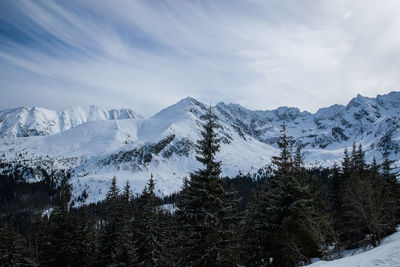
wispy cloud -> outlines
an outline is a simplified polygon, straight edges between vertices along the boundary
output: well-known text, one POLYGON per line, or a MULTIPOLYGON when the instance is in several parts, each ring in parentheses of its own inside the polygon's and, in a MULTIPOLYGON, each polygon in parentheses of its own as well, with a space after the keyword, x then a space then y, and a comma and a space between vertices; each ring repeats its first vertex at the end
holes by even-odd
POLYGON ((0 5, 0 108, 22 105, 38 105, 52 107, 95 104, 109 106, 127 106, 148 115, 188 95, 207 101, 237 102, 253 109, 269 109, 284 105, 296 106, 311 111, 335 103, 344 103, 357 93, 373 96, 377 94, 399 89, 400 48, 400 18, 396 12, 400 7, 400 2, 396 1, 301 1, 224 1, 48 1, 2 1, 0 5))

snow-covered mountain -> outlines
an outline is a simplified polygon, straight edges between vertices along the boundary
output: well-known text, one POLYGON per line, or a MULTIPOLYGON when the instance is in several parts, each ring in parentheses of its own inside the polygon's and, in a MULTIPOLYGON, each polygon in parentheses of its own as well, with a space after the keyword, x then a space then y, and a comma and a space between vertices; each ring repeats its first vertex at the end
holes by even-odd
MULTIPOLYGON (((179 189, 183 178, 191 171, 199 167, 195 157, 195 143, 200 137, 199 132, 208 106, 192 98, 188 97, 148 118, 143 118, 131 110, 108 110, 96 107, 66 109, 61 111, 53 111, 40 108, 22 108, 0 111, 0 149, 1 161, 55 169, 67 168, 73 170, 72 182, 75 196, 79 196, 84 190, 89 194, 87 201, 95 201, 102 198, 106 192, 111 178, 116 175, 121 186, 129 179, 135 191, 141 191, 152 172, 161 193, 171 193, 179 189)), ((221 127, 218 132, 222 140, 221 150, 217 157, 222 161, 224 175, 232 176, 240 172, 253 173, 270 162, 271 156, 279 153, 276 143, 282 124, 286 124, 288 133, 293 136, 296 143, 302 146, 307 164, 312 165, 330 165, 341 160, 344 148, 352 146, 353 141, 362 144, 367 153, 367 162, 375 155, 379 162, 384 146, 389 146, 392 159, 399 161, 400 143, 400 92, 394 92, 371 99, 359 95, 345 106, 337 105, 321 109, 314 114, 294 108, 283 107, 270 111, 252 111, 236 104, 219 103, 213 108, 221 127)), ((41 177, 28 177, 33 180, 41 177)))
POLYGON ((285 124, 289 135, 293 136, 297 144, 305 148, 308 160, 319 159, 333 160, 333 157, 320 157, 320 153, 314 154, 318 157, 313 156, 314 152, 322 149, 333 156, 333 151, 339 149, 341 155, 344 148, 352 146, 353 141, 360 143, 369 151, 375 153, 369 153, 370 159, 374 156, 380 157, 386 143, 388 143, 391 151, 396 154, 400 152, 399 140, 400 136, 400 92, 392 92, 385 95, 379 95, 375 98, 370 98, 359 95, 350 101, 347 106, 337 105, 320 109, 314 114, 305 111, 301 112, 296 108, 281 107, 271 111, 250 111, 238 105, 218 103, 217 108, 230 122, 232 126, 245 136, 249 135, 264 143, 275 145, 279 133, 280 125, 285 124))
POLYGON ((39 136, 55 134, 83 124, 91 121, 106 120, 115 120, 133 118, 142 116, 136 114, 133 110, 127 109, 107 109, 95 106, 91 106, 87 107, 75 107, 58 110, 53 110, 37 107, 22 107, 14 109, 9 109, 0 111, 0 137, 18 137, 39 136))

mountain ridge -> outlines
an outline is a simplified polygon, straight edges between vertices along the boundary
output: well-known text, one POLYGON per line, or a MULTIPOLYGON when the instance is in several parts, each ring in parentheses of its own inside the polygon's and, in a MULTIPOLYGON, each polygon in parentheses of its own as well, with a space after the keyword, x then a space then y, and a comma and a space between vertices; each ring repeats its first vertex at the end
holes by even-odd
MULTIPOLYGON (((143 118, 135 112, 108 110, 97 107, 82 109, 77 108, 75 120, 70 122, 71 127, 63 129, 57 120, 55 130, 47 125, 51 120, 28 121, 29 127, 20 133, 34 133, 25 137, 6 137, 0 138, 1 161, 15 164, 20 161, 29 166, 43 166, 48 169, 72 169, 71 183, 74 187, 74 196, 79 196, 84 190, 89 194, 88 203, 103 198, 112 176, 117 176, 121 185, 127 180, 131 181, 136 191, 140 192, 152 172, 157 182, 157 188, 163 195, 179 190, 183 178, 200 166, 195 159, 195 146, 208 106, 193 98, 187 97, 148 118, 143 118), (82 110, 88 114, 81 114, 82 110), (37 130, 34 125, 40 126, 37 130)), ((270 162, 271 157, 279 152, 276 142, 280 135, 281 124, 285 124, 288 134, 294 137, 295 145, 302 146, 307 166, 331 166, 334 162, 339 163, 345 147, 351 147, 353 143, 362 144, 366 152, 366 158, 369 163, 374 156, 379 161, 384 150, 388 150, 392 159, 399 163, 398 156, 400 152, 400 92, 392 92, 385 95, 379 95, 375 98, 370 98, 359 95, 351 100, 347 105, 333 105, 313 113, 305 111, 301 112, 298 108, 283 107, 273 110, 253 111, 236 104, 219 103, 213 107, 214 113, 221 127, 217 130, 222 141, 221 150, 217 157, 222 161, 223 175, 233 176, 239 173, 255 173, 270 162)), ((4 119, 0 124, 0 129, 4 128, 4 119)), ((42 117, 32 115, 29 119, 42 117)), ((0 110, 0 115, 6 112, 0 110)))
POLYGON ((124 108, 120 109, 108 109, 96 106, 75 107, 71 107, 55 110, 32 106, 22 106, 17 108, 1 110, 0 113, 0 137, 5 138, 37 136, 51 135, 91 121, 102 120, 113 120, 135 118, 143 118, 133 110, 124 108))

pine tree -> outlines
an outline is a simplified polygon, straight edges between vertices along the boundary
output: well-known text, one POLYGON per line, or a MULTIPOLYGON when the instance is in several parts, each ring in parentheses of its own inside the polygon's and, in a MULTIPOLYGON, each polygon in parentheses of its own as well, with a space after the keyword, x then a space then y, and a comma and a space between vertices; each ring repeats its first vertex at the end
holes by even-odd
POLYGON ((215 131, 218 125, 210 107, 207 112, 206 117, 206 121, 201 132, 202 139, 198 140, 196 159, 204 166, 190 175, 190 179, 184 191, 182 198, 177 204, 178 211, 177 216, 177 224, 181 225, 180 242, 184 248, 178 263, 180 265, 200 266, 209 265, 213 266, 218 265, 233 265, 236 259, 235 254, 236 243, 231 239, 237 236, 233 234, 236 223, 234 221, 237 217, 234 216, 235 212, 232 202, 232 198, 225 192, 220 178, 221 170, 221 163, 215 160, 215 156, 220 147, 219 140, 215 131))

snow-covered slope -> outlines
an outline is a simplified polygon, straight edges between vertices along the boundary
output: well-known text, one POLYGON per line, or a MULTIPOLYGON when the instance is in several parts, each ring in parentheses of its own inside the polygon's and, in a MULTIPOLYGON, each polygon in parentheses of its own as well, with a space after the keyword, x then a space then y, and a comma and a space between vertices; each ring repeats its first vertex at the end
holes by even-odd
MULTIPOLYGON (((150 117, 145 119, 130 110, 107 110, 95 107, 66 109, 62 111, 52 111, 39 108, 23 108, 0 111, 0 160, 7 162, 20 162, 34 167, 39 165, 49 169, 67 168, 73 170, 74 195, 78 196, 85 190, 89 195, 88 201, 96 201, 104 196, 112 176, 116 175, 121 186, 129 179, 135 191, 141 191, 150 176, 153 172, 159 190, 163 193, 171 193, 179 189, 183 178, 199 166, 195 158, 195 147, 207 107, 202 103, 192 98, 188 97, 150 117)), ((330 165, 341 160, 344 147, 351 147, 353 142, 362 143, 367 153, 367 160, 371 160, 372 156, 376 156, 379 162, 384 147, 388 146, 392 159, 399 161, 400 143, 400 92, 393 92, 376 98, 369 98, 358 95, 346 106, 337 105, 321 109, 314 114, 307 112, 301 112, 296 108, 283 107, 270 111, 251 111, 239 105, 219 103, 213 110, 221 126, 218 131, 222 141, 221 150, 217 157, 222 161, 224 175, 232 176, 240 171, 253 173, 270 162, 271 156, 278 153, 276 141, 280 134, 281 125, 286 123, 289 135, 294 136, 295 142, 303 147, 307 164, 312 165, 330 165)))
POLYGON ((104 120, 114 120, 134 118, 139 117, 133 110, 127 109, 107 109, 95 106, 90 106, 88 107, 78 107, 68 108, 61 110, 53 110, 37 107, 21 107, 19 108, 0 111, 0 137, 17 137, 40 136, 55 134, 83 124, 91 121, 104 120))
POLYGON ((336 260, 327 262, 323 261, 320 261, 308 266, 319 267, 340 267, 351 266, 358 267, 356 266, 365 267, 376 267, 374 266, 389 267, 400 266, 400 233, 399 231, 385 238, 382 243, 377 247, 359 254, 345 257, 341 259, 336 260))

